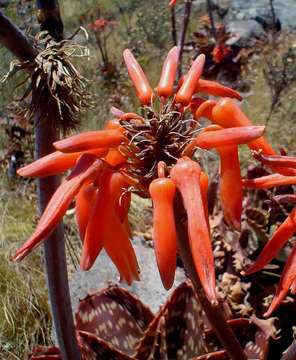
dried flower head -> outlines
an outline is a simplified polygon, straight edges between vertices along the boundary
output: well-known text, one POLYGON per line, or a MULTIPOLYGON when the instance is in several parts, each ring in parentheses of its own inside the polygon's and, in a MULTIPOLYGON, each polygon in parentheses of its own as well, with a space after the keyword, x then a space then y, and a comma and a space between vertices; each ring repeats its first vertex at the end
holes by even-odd
POLYGON ((75 128, 78 123, 81 112, 89 108, 91 96, 87 90, 88 81, 77 70, 71 62, 70 58, 88 56, 88 49, 80 45, 76 44, 70 39, 57 41, 50 36, 48 32, 44 31, 37 35, 36 40, 36 45, 38 53, 32 62, 19 62, 15 60, 11 63, 11 68, 8 74, 4 77, 3 81, 19 70, 26 70, 31 74, 26 83, 28 86, 21 100, 25 106, 21 111, 22 115, 29 121, 33 118, 37 112, 44 118, 47 116, 49 109, 54 109, 57 116, 55 126, 61 127, 64 132, 72 128, 75 128))

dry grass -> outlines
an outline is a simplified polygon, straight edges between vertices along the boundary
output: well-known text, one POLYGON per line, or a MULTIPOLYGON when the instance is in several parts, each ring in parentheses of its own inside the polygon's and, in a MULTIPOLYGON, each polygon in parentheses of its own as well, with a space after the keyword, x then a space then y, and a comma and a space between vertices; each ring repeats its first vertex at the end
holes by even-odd
POLYGON ((34 225, 35 211, 31 199, 27 199, 15 186, 2 176, 1 180, 0 205, 0 325, 0 359, 24 359, 31 347, 37 343, 47 344, 50 340, 51 324, 49 311, 47 301, 47 295, 40 255, 36 254, 30 257, 22 263, 18 264, 12 263, 9 258, 18 245, 22 243, 32 230, 34 225))

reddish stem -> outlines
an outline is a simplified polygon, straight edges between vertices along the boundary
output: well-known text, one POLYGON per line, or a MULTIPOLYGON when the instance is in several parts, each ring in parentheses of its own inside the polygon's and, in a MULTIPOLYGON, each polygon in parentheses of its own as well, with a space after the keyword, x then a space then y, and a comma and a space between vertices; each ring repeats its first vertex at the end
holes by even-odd
POLYGON ((219 305, 213 306, 207 298, 201 286, 199 278, 196 272, 188 240, 186 222, 184 217, 185 211, 180 194, 177 192, 174 205, 175 219, 177 234, 177 241, 178 249, 186 271, 191 281, 208 319, 212 325, 218 337, 231 359, 236 360, 247 360, 246 355, 240 345, 232 330, 228 324, 219 305))

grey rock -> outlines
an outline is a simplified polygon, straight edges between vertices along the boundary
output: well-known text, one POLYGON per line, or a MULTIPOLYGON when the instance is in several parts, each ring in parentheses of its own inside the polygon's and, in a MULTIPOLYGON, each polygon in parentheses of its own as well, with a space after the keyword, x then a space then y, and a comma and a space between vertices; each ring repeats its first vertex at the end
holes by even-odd
POLYGON ((233 34, 238 34, 241 38, 245 38, 247 39, 251 37, 257 37, 264 36, 265 34, 262 27, 259 23, 254 20, 249 19, 251 20, 242 20, 230 21, 227 25, 227 29, 233 34))
POLYGON ((141 281, 135 283, 130 287, 122 283, 119 284, 118 272, 105 252, 102 252, 91 270, 86 272, 78 270, 71 279, 70 284, 70 288, 73 311, 76 311, 80 299, 82 299, 88 294, 106 287, 112 284, 116 284, 127 289, 133 294, 137 296, 142 302, 150 307, 152 311, 156 313, 161 305, 165 302, 172 290, 186 279, 183 269, 177 268, 174 286, 170 291, 166 291, 163 287, 159 275, 153 249, 145 244, 140 238, 135 238, 133 244, 141 270, 141 281))

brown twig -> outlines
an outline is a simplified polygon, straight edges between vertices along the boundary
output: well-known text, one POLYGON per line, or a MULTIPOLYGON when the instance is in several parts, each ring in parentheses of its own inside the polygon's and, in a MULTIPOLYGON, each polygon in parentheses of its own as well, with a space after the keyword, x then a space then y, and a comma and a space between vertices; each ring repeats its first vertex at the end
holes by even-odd
POLYGON ((171 7, 171 32, 172 36, 173 44, 175 47, 177 44, 177 35, 176 22, 175 7, 173 7, 175 6, 171 7))
POLYGON ((191 13, 192 4, 192 0, 186 0, 185 5, 184 11, 183 22, 180 37, 178 43, 180 53, 179 54, 179 68, 178 77, 180 78, 182 74, 182 60, 184 47, 186 36, 187 31, 191 13))
POLYGON ((174 207, 175 217, 178 239, 177 238, 178 249, 186 271, 191 281, 207 317, 214 329, 218 338, 232 360, 246 360, 247 358, 236 337, 229 325, 227 323, 220 306, 213 306, 206 297, 204 292, 201 286, 199 278, 195 268, 192 256, 190 249, 186 226, 185 213, 180 193, 177 193, 175 200, 174 207))
POLYGON ((214 39, 217 40, 217 33, 215 24, 214 17, 213 13, 211 0, 207 0, 207 9, 210 20, 211 26, 211 32, 214 39))

